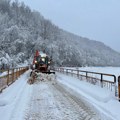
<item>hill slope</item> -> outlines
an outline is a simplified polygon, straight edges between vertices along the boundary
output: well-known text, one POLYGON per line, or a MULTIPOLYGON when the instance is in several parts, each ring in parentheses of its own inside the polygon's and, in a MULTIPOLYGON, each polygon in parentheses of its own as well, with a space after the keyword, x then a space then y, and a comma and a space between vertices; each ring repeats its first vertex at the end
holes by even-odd
POLYGON ((63 30, 51 23, 51 21, 45 19, 41 14, 36 11, 31 11, 31 9, 23 3, 14 2, 12 3, 8 0, 1 0, 0 3, 0 57, 0 64, 1 66, 5 65, 3 64, 16 66, 16 64, 25 62, 25 60, 29 61, 30 63, 33 58, 33 55, 36 49, 41 50, 45 49, 46 52, 53 57, 53 58, 55 65, 80 66, 112 66, 120 66, 120 61, 119 63, 120 55, 120 54, 116 52, 107 46, 102 43, 78 36, 63 30))

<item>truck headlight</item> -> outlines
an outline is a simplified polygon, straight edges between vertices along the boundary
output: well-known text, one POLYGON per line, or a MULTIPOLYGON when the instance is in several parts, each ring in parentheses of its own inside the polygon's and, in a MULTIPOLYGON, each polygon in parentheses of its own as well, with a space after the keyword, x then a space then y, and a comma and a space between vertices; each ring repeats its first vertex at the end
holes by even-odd
POLYGON ((38 61, 35 61, 35 65, 37 62, 38 61))

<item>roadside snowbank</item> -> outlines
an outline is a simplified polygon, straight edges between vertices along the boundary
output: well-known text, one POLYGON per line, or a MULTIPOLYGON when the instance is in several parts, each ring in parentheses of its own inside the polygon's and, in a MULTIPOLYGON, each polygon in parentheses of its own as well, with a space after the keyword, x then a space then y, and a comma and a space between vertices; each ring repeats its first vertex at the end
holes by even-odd
POLYGON ((66 88, 70 88, 71 92, 72 90, 83 96, 83 98, 93 105, 100 111, 110 117, 115 120, 119 120, 120 116, 120 112, 119 111, 120 107, 120 103, 118 101, 114 96, 114 93, 104 88, 102 88, 98 86, 93 85, 89 83, 87 83, 76 78, 69 76, 64 75, 59 73, 57 73, 57 78, 58 82, 64 86, 66 88))
POLYGON ((23 115, 24 117, 24 112, 26 107, 25 106, 27 105, 27 101, 29 100, 31 92, 31 86, 27 84, 27 82, 30 71, 27 71, 26 73, 20 76, 20 78, 10 86, 4 90, 3 89, 3 93, 0 94, 0 115, 1 120, 22 120, 23 115))

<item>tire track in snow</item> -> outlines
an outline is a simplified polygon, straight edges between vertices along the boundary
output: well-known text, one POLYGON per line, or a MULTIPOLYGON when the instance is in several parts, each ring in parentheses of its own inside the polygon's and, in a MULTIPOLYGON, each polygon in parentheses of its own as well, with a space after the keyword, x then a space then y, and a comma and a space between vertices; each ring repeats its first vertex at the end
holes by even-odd
POLYGON ((96 113, 94 112, 96 111, 92 110, 92 108, 84 101, 83 100, 83 99, 78 98, 74 95, 71 94, 64 89, 60 87, 62 86, 59 86, 58 84, 54 87, 57 89, 68 99, 68 101, 72 102, 75 108, 77 108, 79 111, 79 115, 80 113, 81 119, 79 120, 101 120, 98 114, 96 113))
POLYGON ((104 120, 99 117, 95 112, 96 111, 91 110, 91 107, 87 106, 87 104, 76 97, 67 92, 57 84, 53 84, 50 82, 40 82, 38 83, 33 85, 33 91, 31 99, 31 101, 29 104, 28 109, 26 112, 25 120, 104 120))

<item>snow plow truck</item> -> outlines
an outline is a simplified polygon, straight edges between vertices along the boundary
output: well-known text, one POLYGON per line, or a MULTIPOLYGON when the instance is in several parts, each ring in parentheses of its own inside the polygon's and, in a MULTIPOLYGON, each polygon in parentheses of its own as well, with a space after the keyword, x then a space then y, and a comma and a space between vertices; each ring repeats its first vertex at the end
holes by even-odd
POLYGON ((55 74, 55 73, 52 69, 51 71, 51 66, 50 66, 52 62, 52 59, 45 53, 41 51, 39 52, 37 49, 36 52, 34 56, 33 63, 34 69, 35 67, 36 72, 39 72, 49 74, 55 74))

